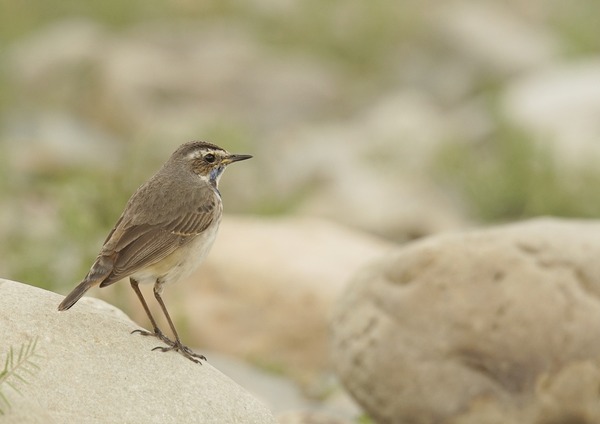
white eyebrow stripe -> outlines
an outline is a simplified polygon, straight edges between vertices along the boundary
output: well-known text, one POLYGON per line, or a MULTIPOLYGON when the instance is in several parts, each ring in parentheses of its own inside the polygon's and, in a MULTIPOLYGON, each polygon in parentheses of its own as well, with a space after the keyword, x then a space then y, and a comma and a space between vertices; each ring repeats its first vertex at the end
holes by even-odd
POLYGON ((188 152, 187 158, 190 159, 196 159, 201 158, 204 152, 199 150, 195 150, 189 153, 188 152))

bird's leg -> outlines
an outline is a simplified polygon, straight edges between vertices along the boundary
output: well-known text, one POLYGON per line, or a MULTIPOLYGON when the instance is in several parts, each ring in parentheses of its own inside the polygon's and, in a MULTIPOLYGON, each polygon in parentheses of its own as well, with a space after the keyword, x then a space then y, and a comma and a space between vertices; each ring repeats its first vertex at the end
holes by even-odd
POLYGON ((145 336, 154 336, 158 338, 164 342, 170 345, 175 343, 165 336, 158 327, 140 290, 138 281, 130 277, 130 282, 131 286, 138 297, 153 327, 153 332, 148 331, 140 329, 133 330, 131 333, 138 333, 145 336))
POLYGON ((152 350, 160 350, 164 352, 172 350, 177 351, 187 358, 196 363, 201 363, 201 360, 207 360, 204 355, 194 353, 191 349, 181 343, 179 336, 163 301, 160 295, 161 291, 161 285, 158 280, 154 287, 154 294, 168 322, 172 332, 175 337, 175 341, 166 342, 170 347, 157 347, 152 350))

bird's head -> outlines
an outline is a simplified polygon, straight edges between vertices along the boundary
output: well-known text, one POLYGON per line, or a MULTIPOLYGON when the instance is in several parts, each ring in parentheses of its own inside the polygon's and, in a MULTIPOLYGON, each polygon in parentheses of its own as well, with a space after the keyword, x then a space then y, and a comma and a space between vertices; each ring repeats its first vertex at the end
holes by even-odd
POLYGON ((216 187, 221 176, 225 168, 231 163, 252 158, 252 155, 238 154, 233 154, 218 146, 207 142, 198 141, 194 141, 182 145, 173 155, 174 159, 183 161, 192 171, 204 180, 212 184, 216 187))

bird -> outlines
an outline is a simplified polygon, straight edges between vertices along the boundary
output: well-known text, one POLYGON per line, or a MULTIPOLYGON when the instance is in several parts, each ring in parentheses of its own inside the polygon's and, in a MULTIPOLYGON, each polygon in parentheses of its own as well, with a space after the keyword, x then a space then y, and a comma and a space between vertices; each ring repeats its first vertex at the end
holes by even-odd
POLYGON ((59 311, 69 310, 91 287, 106 287, 128 277, 131 285, 152 325, 152 331, 139 329, 131 332, 160 339, 167 346, 158 346, 151 350, 175 351, 194 362, 199 363, 207 358, 183 345, 161 296, 165 286, 186 278, 198 267, 213 245, 221 219, 223 210, 221 195, 218 188, 219 181, 226 167, 232 163, 253 158, 246 154, 232 154, 217 145, 203 141, 193 141, 181 145, 152 177, 138 188, 128 201, 121 215, 105 240, 100 251, 86 276, 64 299, 58 306, 59 311), (170 339, 159 328, 138 285, 153 283, 153 293, 167 321, 174 338, 170 339))

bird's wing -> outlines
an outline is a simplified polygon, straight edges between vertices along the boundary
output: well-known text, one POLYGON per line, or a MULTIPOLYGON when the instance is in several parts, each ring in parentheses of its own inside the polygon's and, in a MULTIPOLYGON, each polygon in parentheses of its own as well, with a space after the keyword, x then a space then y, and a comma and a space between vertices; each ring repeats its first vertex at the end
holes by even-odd
POLYGON ((181 200, 177 210, 167 211, 172 202, 166 202, 162 210, 154 215, 154 222, 148 223, 141 222, 138 213, 131 216, 122 216, 108 238, 100 255, 113 257, 113 271, 101 282, 100 287, 109 285, 163 259, 204 231, 218 216, 218 209, 219 205, 211 189, 206 190, 198 190, 181 200))

